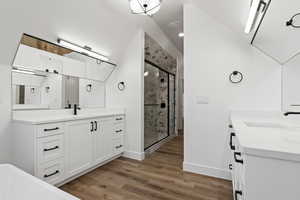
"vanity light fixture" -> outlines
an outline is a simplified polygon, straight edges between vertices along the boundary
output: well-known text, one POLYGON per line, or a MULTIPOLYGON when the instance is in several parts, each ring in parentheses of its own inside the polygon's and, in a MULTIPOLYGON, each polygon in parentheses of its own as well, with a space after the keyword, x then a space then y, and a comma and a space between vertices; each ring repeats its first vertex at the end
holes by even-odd
POLYGON ((160 9, 162 0, 129 0, 130 7, 131 11, 133 14, 146 15, 151 16, 158 12, 160 9))
POLYGON ((181 31, 178 35, 178 37, 183 38, 184 37, 184 33, 182 32, 181 31))
POLYGON ((89 47, 85 46, 83 47, 81 46, 70 42, 62 39, 58 39, 57 42, 62 46, 81 53, 92 57, 99 60, 104 61, 109 61, 109 58, 105 57, 107 56, 102 55, 99 53, 92 51, 93 50, 89 47))
POLYGON ((252 30, 253 29, 255 24, 257 20, 257 18, 259 14, 264 12, 267 4, 262 0, 252 0, 249 16, 247 22, 245 29, 245 33, 249 34, 252 30))

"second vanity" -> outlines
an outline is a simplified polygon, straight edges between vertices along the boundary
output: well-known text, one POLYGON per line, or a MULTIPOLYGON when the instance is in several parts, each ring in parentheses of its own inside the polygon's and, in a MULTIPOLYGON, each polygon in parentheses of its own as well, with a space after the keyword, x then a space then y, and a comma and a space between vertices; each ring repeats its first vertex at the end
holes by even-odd
POLYGON ((14 111, 13 116, 13 144, 15 148, 13 152, 14 164, 25 171, 53 185, 61 185, 120 156, 124 151, 125 119, 125 112, 121 109, 86 109, 80 111, 78 115, 73 115, 69 110, 23 111, 14 111))
POLYGON ((230 166, 232 174, 233 185, 235 200, 266 200, 299 199, 300 195, 300 191, 298 185, 300 178, 300 120, 299 116, 284 116, 283 113, 269 112, 233 112, 231 115, 229 128, 230 138, 230 147, 232 154, 232 160, 230 166))

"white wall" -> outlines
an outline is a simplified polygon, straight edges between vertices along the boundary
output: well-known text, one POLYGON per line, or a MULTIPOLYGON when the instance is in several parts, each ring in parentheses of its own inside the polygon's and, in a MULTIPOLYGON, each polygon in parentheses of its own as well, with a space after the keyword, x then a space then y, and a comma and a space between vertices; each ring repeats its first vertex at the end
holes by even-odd
POLYGON ((225 26, 215 21, 192 4, 188 4, 184 6, 185 57, 184 60, 184 93, 185 91, 184 104, 185 108, 184 113, 185 118, 184 129, 185 133, 184 154, 184 170, 225 178, 229 178, 228 166, 229 162, 228 135, 227 129, 228 125, 229 113, 231 109, 256 110, 280 110, 281 104, 281 67, 272 60, 260 53, 247 42, 238 35, 225 26), (228 78, 230 73, 235 70, 240 70, 244 75, 244 79, 242 83, 236 85, 229 82, 228 78), (204 101, 208 100, 208 104, 197 104, 197 100, 204 101))
POLYGON ((105 84, 101 82, 97 81, 90 80, 84 79, 79 79, 79 105, 84 108, 90 108, 101 107, 105 107, 105 84), (91 90, 89 93, 87 90, 87 85, 91 84, 91 90))
POLYGON ((142 160, 144 157, 143 153, 144 151, 143 147, 144 143, 143 138, 143 125, 144 121, 143 114, 143 76, 144 70, 143 65, 144 59, 144 33, 142 30, 138 30, 129 41, 129 43, 126 49, 124 49, 125 54, 119 65, 107 82, 106 90, 106 94, 107 98, 106 103, 107 107, 124 107, 126 110, 126 152, 125 156, 136 159, 142 160), (126 87, 124 91, 120 91, 117 86, 120 81, 124 81, 126 87))
POLYGON ((6 162, 10 160, 11 153, 10 148, 11 141, 10 134, 10 130, 11 108, 11 86, 10 88, 11 81, 10 70, 7 66, 7 65, 0 64, 0 83, 1 87, 0 102, 0 163, 6 162))

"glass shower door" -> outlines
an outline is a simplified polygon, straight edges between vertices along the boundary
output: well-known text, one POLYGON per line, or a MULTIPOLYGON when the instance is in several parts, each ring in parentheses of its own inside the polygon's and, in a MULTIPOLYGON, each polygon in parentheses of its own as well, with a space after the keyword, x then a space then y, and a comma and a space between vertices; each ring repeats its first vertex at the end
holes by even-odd
POLYGON ((167 73, 152 65, 148 63, 145 63, 144 80, 144 126, 144 145, 145 149, 146 149, 157 143, 163 139, 169 136, 169 92, 168 94, 169 88, 169 77, 167 73))

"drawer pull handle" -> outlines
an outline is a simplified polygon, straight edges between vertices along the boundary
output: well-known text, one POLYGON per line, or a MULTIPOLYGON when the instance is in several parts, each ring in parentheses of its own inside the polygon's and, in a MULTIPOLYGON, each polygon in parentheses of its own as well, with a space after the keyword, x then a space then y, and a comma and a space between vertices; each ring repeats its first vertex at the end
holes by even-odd
POLYGON ((52 131, 59 130, 59 127, 55 127, 55 128, 48 129, 44 129, 45 133, 46 132, 52 131))
POLYGON ((116 130, 116 133, 118 133, 122 132, 121 128, 120 130, 116 130))
POLYGON ((120 118, 116 118, 117 121, 119 121, 123 119, 121 116, 120 118))
POLYGON ((55 146, 55 147, 47 149, 44 149, 45 152, 51 151, 57 149, 59 149, 59 146, 55 146))
POLYGON ((44 178, 47 178, 55 175, 59 173, 59 170, 56 170, 56 171, 50 174, 46 174, 45 173, 44 178))
POLYGON ((229 146, 230 144, 230 149, 233 150, 237 149, 236 148, 233 144, 233 137, 237 136, 236 135, 236 134, 232 132, 230 135, 230 142, 229 146))
POLYGON ((118 145, 120 146, 116 146, 116 149, 118 149, 124 146, 122 145, 118 145))
POLYGON ((94 122, 89 122, 91 123, 91 127, 90 131, 93 132, 94 130, 94 122))
POLYGON ((244 164, 243 159, 238 159, 237 156, 241 157, 241 152, 234 152, 234 156, 235 162, 243 164, 243 162, 244 164))
POLYGON ((243 194, 243 192, 238 190, 236 190, 235 193, 235 200, 238 200, 238 195, 242 196, 243 194))
POLYGON ((98 125, 97 121, 93 122, 95 123, 95 127, 94 131, 97 131, 98 129, 98 125))

